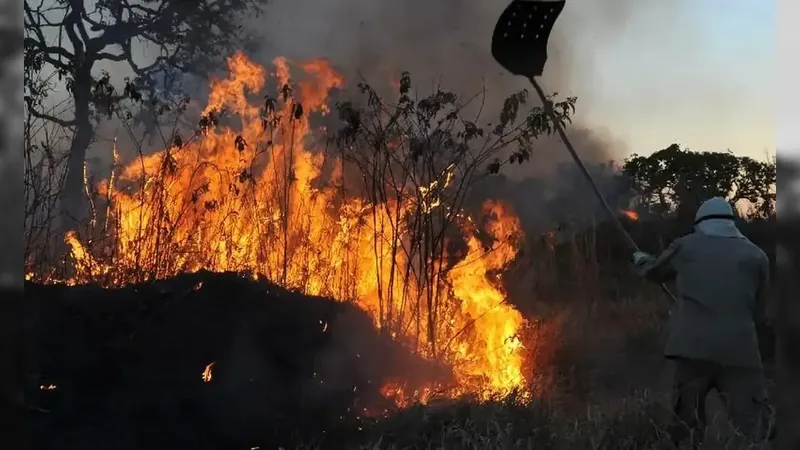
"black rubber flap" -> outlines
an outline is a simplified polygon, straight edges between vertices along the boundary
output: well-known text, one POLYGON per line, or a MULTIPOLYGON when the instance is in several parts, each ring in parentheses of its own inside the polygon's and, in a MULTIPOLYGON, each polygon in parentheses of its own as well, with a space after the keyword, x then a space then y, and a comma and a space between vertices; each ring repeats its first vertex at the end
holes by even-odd
POLYGON ((565 6, 565 0, 559 1, 514 0, 504 11, 497 22, 492 38, 491 53, 498 63, 511 73, 528 77, 538 76, 542 74, 547 57, 547 47, 548 39, 557 18, 565 6))

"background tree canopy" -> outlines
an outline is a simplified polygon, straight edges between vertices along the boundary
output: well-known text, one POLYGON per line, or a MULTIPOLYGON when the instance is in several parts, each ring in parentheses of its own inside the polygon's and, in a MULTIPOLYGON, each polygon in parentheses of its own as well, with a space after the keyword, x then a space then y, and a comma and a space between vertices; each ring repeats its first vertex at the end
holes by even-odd
POLYGON ((759 161, 749 157, 720 152, 698 152, 680 148, 678 144, 673 144, 648 156, 631 155, 625 162, 621 172, 631 180, 633 190, 638 194, 638 209, 660 215, 675 214, 680 222, 692 220, 697 209, 704 200, 714 196, 724 197, 734 205, 745 199, 749 204, 748 218, 772 218, 775 212, 775 201, 776 165, 774 161, 759 161))

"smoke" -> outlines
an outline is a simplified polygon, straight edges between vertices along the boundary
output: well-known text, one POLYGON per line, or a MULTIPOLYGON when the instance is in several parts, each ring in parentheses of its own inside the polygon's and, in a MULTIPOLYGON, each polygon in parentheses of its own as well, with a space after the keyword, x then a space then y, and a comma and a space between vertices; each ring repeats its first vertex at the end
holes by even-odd
MULTIPOLYGON (((265 16, 246 25, 261 32, 262 51, 255 58, 266 65, 275 56, 286 56, 292 59, 327 58, 349 78, 362 76, 372 84, 383 84, 407 69, 421 94, 429 93, 436 84, 465 96, 487 89, 486 120, 496 117, 504 99, 511 93, 530 87, 526 80, 506 73, 493 59, 490 52, 491 35, 497 19, 508 3, 479 0, 442 0, 434 2, 421 0, 394 1, 384 0, 276 0, 267 9, 265 16)), ((549 44, 549 59, 542 82, 546 90, 564 95, 578 95, 578 109, 591 108, 592 94, 598 81, 595 73, 596 59, 602 56, 602 51, 625 37, 627 24, 636 19, 640 12, 666 7, 658 0, 570 0, 557 22, 549 44)), ((586 158, 602 161, 625 151, 603 130, 590 130, 580 124, 580 116, 570 132, 586 158)), ((537 162, 560 160, 564 150, 549 152, 537 162)), ((546 148, 554 143, 543 143, 546 148)))
MULTIPOLYGON (((477 0, 402 1, 373 0, 272 0, 261 17, 244 19, 244 32, 257 35, 260 49, 248 56, 268 68, 277 55, 298 61, 325 57, 352 83, 363 79, 385 94, 402 71, 411 72, 413 87, 423 97, 438 87, 467 97, 484 92, 482 122, 495 122, 504 101, 510 94, 530 87, 526 79, 508 74, 494 61, 490 51, 491 37, 497 18, 508 3, 477 0)), ((570 0, 556 23, 548 45, 549 57, 541 83, 547 92, 557 92, 559 97, 578 96, 577 111, 566 132, 582 159, 589 165, 621 159, 630 152, 612 130, 593 127, 587 119, 588 114, 608 107, 601 100, 605 77, 600 64, 611 50, 631 39, 631 27, 637 30, 661 27, 680 11, 687 0, 667 3, 656 0, 570 0)), ((505 168, 508 198, 521 215, 550 221, 555 216, 597 214, 599 210, 585 181, 569 173, 572 161, 559 139, 552 136, 541 138, 529 162, 505 168), (531 177, 544 183, 542 189, 530 192, 531 177), (544 206, 557 198, 558 213, 544 206)), ((113 133, 117 138, 124 161, 134 156, 134 143, 116 121, 106 121, 98 132, 98 140, 90 155, 99 157, 100 170, 105 171, 113 133)), ((205 80, 189 80, 183 85, 194 91, 187 94, 202 102, 209 90, 205 80)), ((159 138, 144 144, 144 153, 162 148, 164 139, 159 138)), ((610 181, 601 179, 602 190, 608 190, 610 181)), ((487 196, 493 196, 490 183, 483 189, 487 196)), ((538 100, 531 95, 528 106, 537 106, 538 100)))
MULTIPOLYGON (((479 0, 399 1, 379 0, 276 0, 267 9, 265 16, 245 25, 261 31, 262 50, 253 58, 268 66, 273 57, 284 56, 296 60, 323 57, 330 60, 349 80, 363 78, 377 88, 385 87, 403 71, 409 71, 419 95, 427 95, 438 86, 464 96, 485 92, 482 122, 495 121, 506 97, 522 89, 531 90, 530 106, 539 105, 526 79, 507 74, 494 60, 490 53, 491 37, 497 18, 508 3, 479 0)), ((598 90, 604 81, 597 67, 605 51, 626 38, 629 24, 668 20, 681 6, 655 0, 569 0, 549 40, 549 58, 541 83, 546 91, 559 93, 559 97, 578 96, 577 112, 566 132, 586 164, 591 165, 620 159, 630 152, 609 130, 592 128, 581 113, 596 108, 598 90)), ((547 196, 559 198, 562 211, 569 203, 582 214, 599 212, 586 184, 575 190, 571 184, 586 182, 569 174, 565 164, 573 164, 559 139, 553 137, 542 138, 528 163, 509 167, 505 171, 511 180, 521 184, 503 189, 522 216, 553 217, 544 206, 547 196), (531 193, 529 178, 547 179, 547 187, 531 193), (564 194, 552 196, 552 189, 563 190, 565 183, 575 198, 564 199, 564 194)))
MULTIPOLYGON (((249 56, 268 68, 276 56, 285 56, 292 60, 327 58, 349 81, 364 79, 379 90, 390 88, 390 80, 396 80, 402 71, 410 71, 415 88, 421 96, 430 93, 438 86, 466 97, 485 92, 482 120, 495 121, 504 101, 511 93, 531 88, 525 79, 508 74, 493 60, 490 50, 491 37, 497 18, 508 3, 479 0, 402 1, 375 0, 273 0, 266 6, 263 16, 243 20, 244 33, 255 35, 260 48, 249 56)), ((591 128, 584 119, 585 113, 596 109, 597 93, 604 81, 597 69, 598 62, 607 50, 627 39, 630 24, 662 23, 686 1, 668 5, 657 0, 569 0, 556 25, 549 43, 549 59, 541 82, 546 91, 558 93, 561 98, 574 95, 578 97, 577 114, 567 133, 586 162, 601 162, 627 155, 628 149, 607 130, 591 128)), ((531 164, 510 169, 509 175, 517 179, 545 174, 568 158, 558 140, 544 138, 531 164)), ((124 156, 132 156, 124 143, 128 139, 115 121, 107 121, 99 134, 105 138, 100 154, 108 153, 110 134, 117 135, 124 156)), ((192 98, 203 99, 208 91, 206 80, 187 80, 184 84, 192 98)), ((145 144, 145 152, 160 147, 162 139, 145 144)), ((531 106, 539 103, 531 96, 531 106)))

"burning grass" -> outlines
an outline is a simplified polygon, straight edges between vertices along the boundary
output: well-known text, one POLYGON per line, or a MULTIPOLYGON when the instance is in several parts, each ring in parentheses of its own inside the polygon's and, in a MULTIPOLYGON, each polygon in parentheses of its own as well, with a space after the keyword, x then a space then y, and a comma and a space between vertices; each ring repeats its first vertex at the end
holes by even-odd
MULTIPOLYGON (((314 120, 331 123, 329 92, 346 87, 344 79, 322 60, 298 64, 294 83, 289 61, 278 57, 272 74, 238 53, 229 59, 229 77, 213 81, 197 132, 188 140, 175 136, 165 150, 114 167, 108 179, 86 189, 95 195, 90 205, 98 214, 85 230, 72 230, 64 237, 71 251, 66 273, 45 272, 41 267, 28 267, 29 279, 47 283, 57 281, 71 284, 98 283, 109 288, 204 270, 231 271, 254 277, 263 276, 279 285, 309 295, 321 295, 353 303, 370 315, 377 328, 426 359, 451 366, 454 380, 445 386, 432 381, 421 388, 408 388, 405 376, 384 386, 383 392, 399 405, 429 401, 433 396, 490 398, 516 391, 528 397, 544 386, 533 386, 531 359, 520 336, 531 326, 508 301, 499 281, 506 265, 516 256, 522 229, 510 206, 488 200, 478 213, 488 218, 480 228, 462 206, 469 184, 479 175, 528 158, 533 139, 552 128, 539 108, 517 121, 518 111, 528 96, 524 91, 509 98, 497 126, 487 131, 458 116, 463 105, 456 95, 442 91, 416 101, 410 97, 410 79, 406 73, 399 82, 399 98, 392 105, 380 99, 368 85, 358 85, 366 104, 337 103, 341 126, 311 126, 314 120), (264 96, 262 105, 253 105, 252 96, 261 92, 268 80, 278 87, 277 94, 264 96), (498 159, 511 143, 519 146, 504 160, 498 159)), ((558 117, 566 121, 572 102, 557 103, 558 117)))

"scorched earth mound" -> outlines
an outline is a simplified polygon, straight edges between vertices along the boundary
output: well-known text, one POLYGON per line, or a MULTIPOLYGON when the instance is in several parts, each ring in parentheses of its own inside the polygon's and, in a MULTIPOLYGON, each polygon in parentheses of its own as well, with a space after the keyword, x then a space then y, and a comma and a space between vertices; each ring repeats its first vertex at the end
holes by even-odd
POLYGON ((218 274, 200 272, 142 285, 107 290, 97 286, 25 285, 29 393, 35 394, 31 402, 38 407, 29 412, 29 443, 36 449, 160 449, 273 448, 302 440, 335 442, 337 433, 356 428, 360 417, 381 412, 389 406, 379 390, 386 381, 399 378, 410 380, 415 373, 430 380, 432 368, 377 332, 370 318, 355 306, 323 298, 300 295, 262 281, 254 281, 232 273, 218 274))

